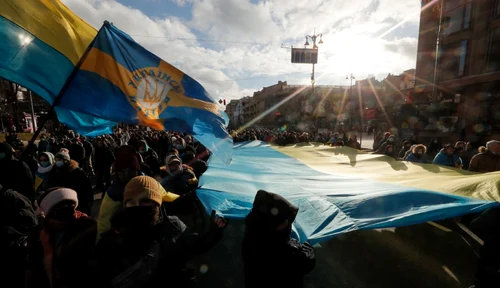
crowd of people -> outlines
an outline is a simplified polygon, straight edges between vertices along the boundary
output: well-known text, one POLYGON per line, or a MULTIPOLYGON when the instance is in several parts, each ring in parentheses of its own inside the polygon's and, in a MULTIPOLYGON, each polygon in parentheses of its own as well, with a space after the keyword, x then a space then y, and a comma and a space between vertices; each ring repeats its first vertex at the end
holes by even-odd
MULTIPOLYGON (((123 126, 113 134, 94 138, 83 137, 70 131, 59 135, 41 135, 39 142, 30 146, 10 135, 5 143, 0 143, 0 202, 2 217, 1 258, 4 262, 3 279, 12 287, 152 287, 164 285, 164 279, 169 279, 169 287, 195 287, 198 270, 187 264, 196 256, 208 252, 222 239, 227 220, 212 213, 208 216, 196 193, 199 178, 207 169, 210 152, 191 135, 123 126)), ((291 237, 291 228, 299 209, 280 196, 270 192, 257 191, 252 211, 245 220, 246 227, 242 248, 246 287, 302 287, 302 278, 315 267, 314 249, 307 243, 302 244, 291 237)), ((431 163, 479 172, 500 171, 500 141, 490 141, 478 150, 469 143, 442 144, 434 138, 429 145, 419 144, 414 137, 396 143, 396 136, 386 133, 376 135, 372 153, 386 155, 399 160, 421 163, 431 163)), ((333 146, 345 146, 362 149, 356 136, 347 137, 344 133, 315 133, 248 129, 238 133, 233 132, 235 142, 258 140, 283 145, 305 142, 318 142, 333 146)), ((490 273, 491 267, 499 264, 495 244, 499 237, 489 225, 498 222, 500 215, 494 208, 470 220, 471 225, 481 227, 479 234, 486 239, 477 278, 478 288, 498 279, 498 273, 490 273)))
MULTIPOLYGON (((477 147, 477 143, 458 141, 454 143, 447 143, 443 144, 441 140, 436 138, 432 139, 428 145, 421 144, 415 136, 399 141, 396 135, 387 132, 374 135, 373 149, 370 153, 384 155, 397 160, 406 161, 422 164, 432 164, 482 173, 495 172, 500 171, 500 141, 496 140, 489 141, 482 146, 477 147)), ((495 207, 478 214, 468 215, 461 220, 463 224, 468 225, 475 234, 485 241, 481 249, 475 281, 475 288, 492 287, 500 287, 500 250, 498 246, 500 239, 500 230, 497 225, 500 221, 500 208, 495 207)), ((362 148, 354 132, 349 138, 345 132, 323 132, 281 131, 277 129, 248 129, 243 131, 233 132, 233 138, 235 142, 240 142, 258 140, 269 142, 278 145, 288 145, 306 142, 314 142, 332 146, 345 146, 360 150, 362 148)))
MULTIPOLYGON (((196 193, 199 178, 207 169, 207 162, 211 154, 203 145, 190 135, 123 126, 113 134, 90 139, 69 131, 60 135, 42 135, 37 144, 27 145, 13 134, 8 136, 7 142, 0 144, 0 206, 2 229, 0 253, 4 268, 0 274, 7 287, 35 287, 39 288, 82 287, 195 287, 199 268, 190 264, 194 258, 209 251, 222 239, 227 220, 216 215, 215 210, 208 216, 196 193)), ((302 278, 315 267, 314 250, 308 243, 302 244, 291 238, 291 228, 298 211, 297 207, 278 195, 265 191, 257 191, 253 209, 246 219, 246 227, 242 248, 246 287, 302 287, 302 278), (293 270, 293 275, 282 276, 293 270)))
MULTIPOLYGON (((377 154, 385 155, 398 160, 419 163, 429 163, 483 173, 500 171, 500 141, 496 140, 490 141, 483 146, 476 147, 474 143, 462 141, 458 141, 454 144, 450 143, 443 144, 439 138, 433 138, 427 146, 418 142, 417 137, 413 136, 408 139, 403 139, 398 145, 397 136, 389 132, 374 134, 373 148, 372 153, 377 154)), ((347 133, 331 132, 318 133, 290 131, 282 131, 270 129, 248 129, 237 133, 233 132, 234 138, 234 142, 239 142, 259 140, 278 145, 287 145, 308 142, 314 142, 332 146, 345 146, 361 150, 361 145, 355 133, 351 134, 348 138, 347 133)))

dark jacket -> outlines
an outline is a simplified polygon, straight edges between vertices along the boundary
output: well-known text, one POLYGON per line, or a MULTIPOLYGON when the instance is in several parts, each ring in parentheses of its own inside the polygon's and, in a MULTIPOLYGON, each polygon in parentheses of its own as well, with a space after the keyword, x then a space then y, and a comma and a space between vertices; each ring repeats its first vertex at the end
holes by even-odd
POLYGON ((78 210, 87 214, 90 214, 90 210, 92 206, 94 198, 93 197, 93 190, 90 181, 83 170, 81 169, 76 161, 72 160, 68 165, 61 168, 55 167, 51 170, 41 185, 41 189, 45 191, 51 188, 58 187, 63 187, 70 188, 76 191, 78 195, 78 202, 79 200, 78 210))
POLYGON ((113 287, 112 282, 123 282, 124 273, 133 266, 140 263, 149 254, 147 258, 155 261, 146 267, 151 273, 144 280, 144 273, 138 273, 128 279, 127 283, 133 286, 121 286, 125 287, 136 287, 140 281, 144 281, 143 288, 154 287, 188 288, 195 286, 195 274, 184 266, 191 255, 205 253, 210 249, 220 240, 220 236, 210 237, 201 237, 195 234, 189 235, 185 234, 186 226, 176 217, 170 215, 157 224, 142 231, 142 233, 127 232, 127 219, 120 219, 122 215, 120 210, 111 220, 112 230, 102 234, 101 238, 96 247, 96 263, 95 267, 96 287, 113 287), (157 245, 157 250, 153 248, 157 245))
POLYGON ((54 287, 77 288, 83 288, 94 287, 94 283, 92 283, 91 267, 90 265, 94 249, 97 230, 97 226, 96 222, 85 214, 77 211, 75 220, 64 230, 57 232, 49 232, 41 222, 39 232, 33 234, 28 242, 29 259, 28 272, 28 288, 49 288, 50 286, 46 270, 47 263, 44 263, 44 257, 52 257, 51 268, 52 266, 54 287))
POLYGON ((187 166, 188 165, 183 165, 183 172, 175 175, 169 175, 165 170, 168 166, 163 166, 161 170, 162 174, 161 173, 162 178, 161 183, 164 189, 169 192, 180 195, 184 195, 194 190, 198 187, 198 180, 196 176, 191 167, 187 166))
MULTIPOLYGON (((160 174, 160 167, 161 167, 159 159, 157 153, 152 149, 148 147, 147 151, 143 153, 141 153, 141 156, 143 160, 145 165, 150 169, 152 175, 149 176, 155 176, 160 174)), ((145 144, 145 141, 141 141, 144 142, 145 144)))
POLYGON ((395 147, 396 143, 395 141, 391 142, 387 139, 385 142, 381 142, 380 146, 379 147, 374 153, 375 154, 385 154, 385 150, 386 146, 391 145, 393 146, 393 154, 395 154, 395 147))
POLYGON ((92 155, 94 152, 94 148, 92 144, 88 141, 86 140, 84 141, 83 142, 83 146, 85 150, 85 159, 89 159, 92 155))
POLYGON ((469 169, 471 171, 484 173, 491 172, 500 171, 500 155, 494 155, 491 151, 487 150, 474 156, 473 156, 470 162, 469 169))
POLYGON ((259 191, 254 202, 253 209, 247 217, 245 234, 242 246, 242 253, 244 265, 245 283, 245 288, 276 287, 299 288, 303 287, 303 277, 315 268, 315 259, 313 247, 307 243, 301 244, 296 240, 290 237, 292 224, 298 211, 298 209, 281 196, 263 191, 259 191), (277 228, 287 219, 290 226, 286 229, 278 232, 277 228), (280 213, 271 212, 276 210, 280 213))
POLYGON ((9 283, 8 287, 24 287, 25 272, 27 265, 27 250, 25 246, 28 237, 37 225, 37 219, 30 201, 24 196, 17 192, 12 190, 4 191, 0 198, 0 221, 2 231, 0 237, 0 261, 3 265, 0 271, 0 276, 3 283, 9 283))
POLYGON ((83 145, 84 144, 77 142, 79 143, 74 143, 70 145, 69 150, 70 158, 76 161, 81 165, 85 164, 83 162, 83 161, 86 157, 85 149, 83 145))
POLYGON ((46 140, 40 140, 38 144, 38 151, 41 152, 47 152, 49 148, 49 142, 46 140))
POLYGON ((115 160, 114 154, 110 148, 105 144, 104 143, 104 147, 101 148, 97 147, 95 148, 94 155, 93 168, 97 170, 109 170, 112 164, 115 160))
POLYGON ((30 169, 26 163, 13 159, 13 153, 12 149, 9 144, 4 143, 0 143, 0 152, 7 154, 3 160, 0 160, 0 185, 2 185, 4 191, 10 189, 18 192, 27 197, 28 199, 33 200, 35 195, 34 190, 34 182, 32 174, 30 169))

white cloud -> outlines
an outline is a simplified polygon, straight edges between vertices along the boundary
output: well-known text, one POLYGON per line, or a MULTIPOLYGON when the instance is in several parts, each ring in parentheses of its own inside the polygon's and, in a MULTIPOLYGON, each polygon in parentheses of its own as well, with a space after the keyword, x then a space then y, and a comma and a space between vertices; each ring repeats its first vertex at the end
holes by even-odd
POLYGON ((192 16, 192 23, 193 27, 205 33, 212 38, 218 40, 226 40, 235 41, 242 40, 260 42, 271 42, 282 33, 278 26, 273 20, 271 16, 271 6, 266 3, 253 4, 245 0, 227 0, 221 1, 213 0, 203 0, 201 1, 195 1, 193 5, 192 16))
MULTIPOLYGON (((358 79, 368 74, 381 75, 400 72, 415 66, 416 38, 378 38, 386 31, 404 19, 413 24, 418 23, 419 1, 369 0, 346 1, 342 0, 263 0, 256 4, 246 0, 168 0, 191 11, 192 20, 188 21, 174 17, 152 18, 137 9, 125 6, 113 0, 62 0, 77 14, 97 28, 101 26, 104 20, 109 20, 151 51, 196 79, 216 98, 237 98, 252 94, 250 90, 241 88, 237 81, 230 80, 263 77, 262 81, 252 81, 257 83, 255 91, 272 84, 265 77, 284 75, 281 80, 286 80, 290 83, 309 84, 310 65, 294 65, 290 63, 290 51, 281 48, 279 44, 302 46, 305 34, 312 34, 314 29, 324 35, 317 67, 317 84, 345 84, 345 75, 351 72, 356 74, 358 79), (303 72, 302 76, 294 73, 303 72)), ((417 31, 410 31, 410 35, 417 35, 417 31)), ((405 29, 403 24, 399 29, 405 29)))
POLYGON ((171 2, 175 4, 180 7, 182 7, 186 4, 192 2, 192 0, 168 0, 171 2))

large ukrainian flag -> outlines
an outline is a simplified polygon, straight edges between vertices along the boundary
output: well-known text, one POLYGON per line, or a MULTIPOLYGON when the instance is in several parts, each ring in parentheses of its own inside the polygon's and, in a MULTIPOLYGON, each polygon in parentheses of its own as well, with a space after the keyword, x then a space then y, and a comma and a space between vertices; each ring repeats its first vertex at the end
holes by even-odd
POLYGON ((232 139, 226 130, 227 118, 216 102, 198 82, 150 52, 134 41, 131 37, 109 23, 105 22, 79 65, 77 70, 58 99, 57 105, 69 110, 88 114, 100 118, 122 123, 137 124, 152 127, 159 130, 166 130, 190 133, 194 136, 225 163, 230 163, 232 155, 232 139))
MULTIPOLYGON (((0 77, 12 81, 33 91, 52 104, 72 72, 75 66, 97 33, 96 30, 73 13, 58 0, 31 0, 27 1, 13 0, 1 0, 0 8, 0 77)), ((55 109, 61 122, 83 134, 96 134, 111 133, 112 122, 94 117, 84 113, 80 113, 59 107, 55 109)))
POLYGON ((200 188, 196 193, 208 211, 215 210, 222 215, 233 218, 243 218, 250 212, 256 192, 261 189, 280 194, 300 208, 299 213, 294 224, 295 231, 299 239, 303 241, 308 240, 315 243, 327 240, 337 235, 356 230, 404 226, 459 216, 464 214, 478 212, 497 205, 500 200, 500 172, 479 174, 431 164, 419 164, 403 161, 397 161, 387 156, 365 153, 346 147, 331 147, 320 145, 297 145, 282 147, 274 146, 258 141, 235 144, 233 162, 229 167, 216 159, 211 159, 208 170, 200 179, 200 188))

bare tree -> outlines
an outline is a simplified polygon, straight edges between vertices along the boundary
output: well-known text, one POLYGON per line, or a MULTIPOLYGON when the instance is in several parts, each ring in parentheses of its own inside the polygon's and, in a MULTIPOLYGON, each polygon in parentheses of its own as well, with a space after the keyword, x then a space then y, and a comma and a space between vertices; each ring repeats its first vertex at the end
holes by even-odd
MULTIPOLYGON (((22 131, 22 127, 20 125, 18 117, 19 104, 18 99, 18 94, 20 90, 20 86, 14 83, 4 79, 0 77, 0 103, 1 101, 0 116, 2 117, 9 116, 13 118, 13 121, 17 131, 22 131)), ((2 123, 5 125, 8 123, 2 123)), ((8 127, 9 129, 12 127, 8 127)))

